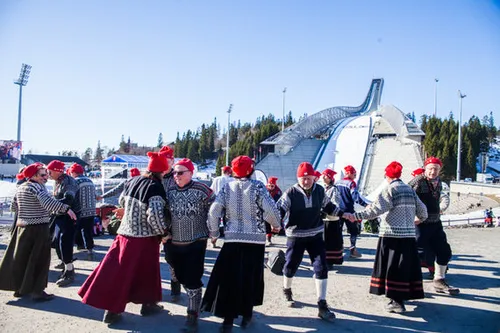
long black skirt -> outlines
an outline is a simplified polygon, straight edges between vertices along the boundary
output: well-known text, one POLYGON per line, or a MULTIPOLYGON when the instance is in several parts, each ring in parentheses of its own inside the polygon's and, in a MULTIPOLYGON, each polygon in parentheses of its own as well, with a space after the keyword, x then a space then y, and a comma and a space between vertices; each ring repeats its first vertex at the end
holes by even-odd
POLYGON ((398 238, 380 237, 378 243, 376 256, 370 286, 370 294, 385 295, 389 298, 400 301, 402 300, 419 299, 424 298, 421 269, 417 249, 415 238, 398 238))
POLYGON ((327 264, 332 265, 341 265, 343 262, 343 247, 342 224, 340 219, 335 221, 331 220, 324 220, 325 227, 324 234, 326 253, 326 260, 327 264))
POLYGON ((254 306, 262 305, 264 292, 264 258, 265 246, 260 244, 236 243, 229 242, 224 244, 219 254, 210 277, 202 303, 201 311, 212 312, 216 317, 227 318, 237 318, 239 315, 244 316, 251 316, 254 306))

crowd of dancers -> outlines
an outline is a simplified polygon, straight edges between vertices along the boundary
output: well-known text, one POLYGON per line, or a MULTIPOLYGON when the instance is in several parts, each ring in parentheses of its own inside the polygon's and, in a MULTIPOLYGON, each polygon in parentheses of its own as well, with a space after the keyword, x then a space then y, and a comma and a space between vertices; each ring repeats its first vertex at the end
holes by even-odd
MULTIPOLYGON (((387 184, 372 203, 359 196, 356 183, 356 169, 346 165, 343 178, 335 182, 335 171, 327 169, 320 173, 307 161, 297 167, 297 183, 282 192, 275 177, 269 177, 267 185, 252 178, 255 162, 247 156, 239 156, 222 169, 222 176, 215 178, 211 188, 193 179, 194 165, 189 159, 174 160, 174 151, 166 145, 158 152, 149 152, 148 169, 123 183, 119 200, 121 221, 116 237, 104 258, 77 291, 83 303, 105 310, 103 321, 111 325, 121 320, 128 302, 141 304, 141 315, 148 316, 163 311, 160 266, 158 255, 161 243, 170 269, 171 302, 179 302, 182 286, 187 294, 186 320, 183 331, 198 332, 198 317, 203 310, 223 319, 221 332, 231 332, 234 320, 241 316, 241 327, 246 328, 252 323, 254 307, 264 303, 264 262, 266 245, 272 245, 272 237, 283 229, 286 236, 285 262, 283 268, 283 303, 291 307, 296 306, 292 290, 294 277, 307 250, 312 265, 319 318, 332 323, 336 316, 326 301, 328 273, 334 266, 343 264, 344 250, 342 231, 345 225, 350 235, 349 257, 356 259, 362 256, 356 245, 362 220, 380 217, 379 239, 369 289, 370 293, 388 297, 387 311, 401 313, 405 311, 405 301, 424 298, 421 264, 430 270, 436 292, 458 295, 459 290, 449 285, 445 278, 451 251, 440 218, 450 201, 443 195, 439 174, 443 163, 433 156, 426 159, 423 168, 413 171, 414 178, 406 185, 401 179, 403 166, 396 160, 387 166, 384 173, 387 184), (203 295, 202 282, 207 244, 211 242, 215 248, 220 237, 224 240, 203 295), (362 205, 363 210, 354 211, 354 204, 362 205)), ((12 237, 0 265, 0 290, 14 291, 14 297, 30 296, 35 302, 50 301, 54 296, 46 293, 52 246, 61 261, 56 267, 62 270, 56 286, 64 287, 74 283, 73 249, 76 235, 77 243, 88 251, 89 259, 93 259, 93 243, 91 230, 97 197, 93 183, 85 176, 81 166, 73 164, 66 173, 63 162, 53 161, 46 166, 39 163, 27 166, 18 176, 19 184, 12 206, 16 216, 12 237), (44 186, 49 176, 57 182, 52 196, 44 186)))

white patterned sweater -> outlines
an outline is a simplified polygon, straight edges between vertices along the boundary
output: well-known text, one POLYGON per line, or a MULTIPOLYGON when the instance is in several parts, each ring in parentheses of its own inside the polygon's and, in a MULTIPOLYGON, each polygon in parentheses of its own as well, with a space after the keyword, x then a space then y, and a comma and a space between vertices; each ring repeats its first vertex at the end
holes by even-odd
POLYGON ((245 178, 242 178, 225 184, 217 196, 215 201, 211 206, 208 219, 209 223, 210 235, 213 237, 219 237, 219 227, 220 219, 225 216, 226 225, 224 242, 235 242, 261 244, 265 244, 266 236, 266 232, 265 223, 269 223, 273 228, 280 228, 280 214, 274 201, 270 195, 264 184, 259 181, 245 178))
POLYGON ((132 177, 127 183, 126 181, 124 190, 120 196, 119 201, 120 205, 125 208, 124 215, 117 233, 121 235, 133 237, 149 237, 163 235, 166 229, 165 213, 166 205, 166 195, 161 181, 142 176, 132 177))
POLYGON ((411 187, 400 180, 401 179, 395 179, 388 186, 384 188, 375 201, 368 206, 362 211, 354 214, 357 219, 372 219, 378 216, 382 217, 379 232, 379 237, 406 238, 415 238, 415 226, 414 221, 416 216, 423 222, 428 216, 426 207, 411 187))
POLYGON ((13 201, 11 209, 17 213, 17 223, 23 226, 45 224, 49 224, 51 214, 64 214, 69 210, 69 206, 53 198, 48 192, 45 186, 35 182, 27 181, 18 187, 13 201))

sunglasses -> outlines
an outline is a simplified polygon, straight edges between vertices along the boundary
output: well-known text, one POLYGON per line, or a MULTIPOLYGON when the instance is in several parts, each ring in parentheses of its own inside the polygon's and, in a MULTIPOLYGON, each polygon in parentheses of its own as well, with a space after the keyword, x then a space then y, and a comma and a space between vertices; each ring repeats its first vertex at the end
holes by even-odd
POLYGON ((40 177, 48 177, 48 174, 46 173, 44 174, 39 174, 40 177))
POLYGON ((190 172, 186 170, 184 171, 174 171, 173 174, 175 176, 181 176, 185 173, 190 172))

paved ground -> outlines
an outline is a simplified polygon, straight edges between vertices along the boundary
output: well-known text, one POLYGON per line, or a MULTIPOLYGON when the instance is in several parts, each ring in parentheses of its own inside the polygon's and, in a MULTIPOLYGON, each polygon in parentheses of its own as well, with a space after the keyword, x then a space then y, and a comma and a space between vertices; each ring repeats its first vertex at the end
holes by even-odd
MULTIPOLYGON (((359 241, 359 246, 364 256, 358 260, 348 260, 336 271, 330 272, 327 300, 336 313, 338 319, 334 324, 325 323, 317 319, 316 299, 310 264, 306 258, 293 285, 295 297, 299 304, 299 308, 291 309, 284 306, 281 293, 282 279, 265 270, 266 290, 264 305, 256 308, 256 322, 246 331, 255 332, 395 332, 470 332, 495 333, 500 332, 500 250, 498 246, 500 237, 500 228, 472 228, 468 229, 451 229, 447 231, 454 253, 450 267, 449 282, 462 289, 461 296, 455 297, 437 294, 432 290, 430 281, 424 281, 426 299, 409 303, 407 307, 408 312, 402 315, 384 313, 385 298, 368 294, 368 288, 374 257, 377 238, 371 235, 363 235, 359 241)), ((184 321, 186 298, 184 293, 181 305, 169 304, 169 278, 167 265, 161 260, 165 312, 156 316, 144 318, 139 315, 140 305, 128 304, 122 323, 111 329, 101 322, 103 311, 82 304, 75 291, 98 263, 79 260, 74 263, 78 271, 75 286, 62 289, 54 285, 58 272, 51 270, 48 291, 57 295, 55 300, 42 304, 34 304, 28 299, 14 299, 11 292, 0 291, 0 332, 108 332, 112 331, 135 332, 178 332, 184 321)), ((201 317, 200 332, 217 332, 222 320, 205 313, 201 317)), ((207 252, 204 280, 206 284, 218 252, 210 248, 207 252)), ((112 239, 102 237, 97 239, 98 260, 102 259, 112 239)), ((0 259, 8 242, 8 234, 3 227, 0 231, 0 259)), ((284 238, 276 238, 276 248, 283 248, 284 238)), ((75 255, 83 259, 84 252, 75 255)), ((237 327, 233 330, 237 333, 241 329, 237 327)))

